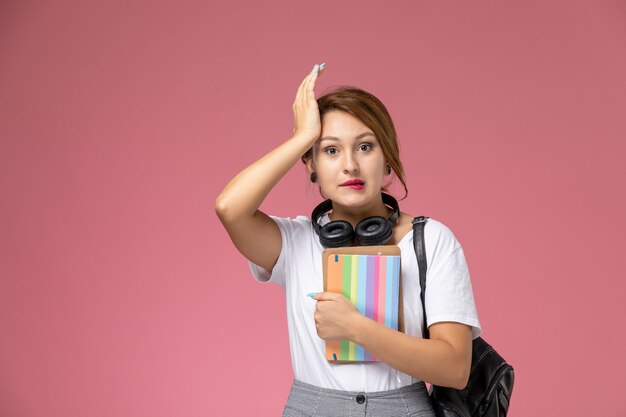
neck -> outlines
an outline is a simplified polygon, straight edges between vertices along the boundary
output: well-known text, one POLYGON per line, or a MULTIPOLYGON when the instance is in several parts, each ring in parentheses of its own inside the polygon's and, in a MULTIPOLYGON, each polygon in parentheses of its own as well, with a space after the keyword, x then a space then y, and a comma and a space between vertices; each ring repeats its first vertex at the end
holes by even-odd
POLYGON ((382 195, 368 206, 352 207, 347 207, 338 205, 333 202, 333 211, 328 215, 331 221, 340 220, 349 221, 354 229, 359 222, 365 218, 373 216, 379 216, 387 218, 391 215, 392 210, 385 206, 382 200, 382 195))

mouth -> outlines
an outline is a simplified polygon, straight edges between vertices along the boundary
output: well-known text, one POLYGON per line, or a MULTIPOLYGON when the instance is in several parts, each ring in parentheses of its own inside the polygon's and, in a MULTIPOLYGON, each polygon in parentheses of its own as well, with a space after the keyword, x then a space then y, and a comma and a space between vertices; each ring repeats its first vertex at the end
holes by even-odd
POLYGON ((357 179, 354 179, 346 181, 340 185, 342 186, 346 186, 352 188, 356 190, 360 190, 363 189, 364 185, 365 184, 363 180, 357 179))

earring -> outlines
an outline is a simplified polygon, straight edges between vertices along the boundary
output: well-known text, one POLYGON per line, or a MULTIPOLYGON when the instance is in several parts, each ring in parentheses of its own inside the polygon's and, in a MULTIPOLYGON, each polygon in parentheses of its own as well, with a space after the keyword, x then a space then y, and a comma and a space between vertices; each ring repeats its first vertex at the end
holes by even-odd
POLYGON ((391 167, 388 163, 386 166, 386 175, 390 175, 392 170, 391 171, 391 167))
POLYGON ((312 183, 316 183, 317 181, 317 176, 315 172, 311 172, 310 175, 310 180, 312 183))

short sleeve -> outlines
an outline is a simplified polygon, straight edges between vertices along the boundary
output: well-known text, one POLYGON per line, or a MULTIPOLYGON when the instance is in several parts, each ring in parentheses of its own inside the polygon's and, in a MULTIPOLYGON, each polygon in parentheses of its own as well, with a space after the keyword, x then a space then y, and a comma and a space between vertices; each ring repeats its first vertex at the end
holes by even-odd
POLYGON ((481 327, 479 322, 472 289, 469 272, 463 249, 453 233, 443 224, 431 219, 426 223, 425 234, 426 253, 429 254, 426 290, 426 311, 428 326, 438 322, 450 321, 462 323, 472 327, 473 339, 481 335, 481 327))
POLYGON ((272 271, 268 271, 260 266, 248 261, 250 270, 253 276, 258 282, 263 283, 270 282, 285 287, 289 266, 287 260, 293 259, 292 253, 294 250, 294 239, 299 235, 298 231, 306 227, 310 228, 310 222, 305 216, 299 216, 295 219, 285 218, 270 216, 271 219, 277 223, 281 234, 281 251, 272 271))

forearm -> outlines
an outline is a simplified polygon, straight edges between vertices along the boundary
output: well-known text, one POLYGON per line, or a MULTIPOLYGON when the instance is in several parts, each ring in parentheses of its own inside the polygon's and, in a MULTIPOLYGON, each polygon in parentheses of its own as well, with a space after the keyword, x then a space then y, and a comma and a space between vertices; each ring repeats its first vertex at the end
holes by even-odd
POLYGON ((471 349, 469 356, 465 352, 455 349, 453 345, 443 340, 423 339, 407 335, 389 328, 364 316, 355 317, 351 340, 357 343, 393 368, 427 382, 437 385, 462 388, 466 385, 471 361, 471 349))
POLYGON ((314 143, 318 139, 321 132, 321 121, 318 107, 314 94, 314 87, 318 74, 318 68, 317 64, 311 73, 303 80, 298 89, 293 106, 294 118, 294 135, 289 139, 254 163, 246 168, 231 180, 216 200, 216 212, 224 224, 235 224, 241 219, 252 219, 265 198, 276 184, 314 143))
POLYGON ((244 216, 252 216, 258 209, 265 198, 277 183, 312 145, 315 139, 310 138, 303 135, 296 135, 291 138, 243 170, 232 179, 216 199, 216 208, 221 217, 225 220, 235 220, 244 216))

